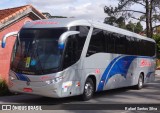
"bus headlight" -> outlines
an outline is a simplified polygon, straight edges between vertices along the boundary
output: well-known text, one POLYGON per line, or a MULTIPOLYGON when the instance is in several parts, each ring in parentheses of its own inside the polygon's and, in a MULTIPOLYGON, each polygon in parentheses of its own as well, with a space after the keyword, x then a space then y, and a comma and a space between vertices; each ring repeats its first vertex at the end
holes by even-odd
POLYGON ((59 77, 52 80, 53 83, 57 83, 61 81, 62 79, 62 77, 59 77))
POLYGON ((46 84, 51 84, 52 82, 53 81, 49 80, 44 82, 48 83, 46 84))
POLYGON ((56 77, 58 78, 53 78, 55 79, 45 81, 48 85, 52 83, 57 83, 61 81, 62 79, 62 77, 56 77))

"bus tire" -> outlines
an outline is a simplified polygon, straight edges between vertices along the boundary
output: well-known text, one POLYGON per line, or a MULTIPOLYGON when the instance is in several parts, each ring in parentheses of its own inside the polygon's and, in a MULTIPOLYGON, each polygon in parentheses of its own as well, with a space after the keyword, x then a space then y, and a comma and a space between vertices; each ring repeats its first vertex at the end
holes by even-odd
POLYGON ((87 79, 84 86, 84 90, 82 96, 82 100, 85 101, 89 100, 93 97, 94 91, 94 84, 92 79, 91 78, 87 78, 87 79))
POLYGON ((144 85, 143 78, 143 74, 141 73, 138 80, 138 84, 136 85, 136 89, 140 90, 141 89, 143 88, 143 83, 144 85))

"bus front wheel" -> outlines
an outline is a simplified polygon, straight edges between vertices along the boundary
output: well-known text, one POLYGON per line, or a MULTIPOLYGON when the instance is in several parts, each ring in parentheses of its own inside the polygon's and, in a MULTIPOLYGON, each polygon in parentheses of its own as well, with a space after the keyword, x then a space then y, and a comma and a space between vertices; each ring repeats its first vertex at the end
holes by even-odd
POLYGON ((88 78, 85 83, 84 87, 84 91, 82 95, 82 99, 85 101, 86 101, 92 98, 94 91, 94 84, 92 79, 90 78, 88 78))

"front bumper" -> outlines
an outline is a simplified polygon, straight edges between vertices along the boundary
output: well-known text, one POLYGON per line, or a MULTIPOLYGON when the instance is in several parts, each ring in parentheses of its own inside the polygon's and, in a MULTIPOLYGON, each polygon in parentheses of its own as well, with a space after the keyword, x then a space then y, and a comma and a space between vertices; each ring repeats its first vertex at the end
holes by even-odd
POLYGON ((61 98, 62 97, 61 94, 61 89, 60 89, 62 85, 61 85, 62 83, 61 82, 54 84, 45 84, 42 82, 30 82, 29 84, 25 81, 16 80, 12 81, 10 79, 9 84, 9 89, 11 92, 15 92, 24 93, 38 95, 49 97, 57 98, 61 98), (28 92, 24 91, 24 88, 32 89, 32 92, 28 92))

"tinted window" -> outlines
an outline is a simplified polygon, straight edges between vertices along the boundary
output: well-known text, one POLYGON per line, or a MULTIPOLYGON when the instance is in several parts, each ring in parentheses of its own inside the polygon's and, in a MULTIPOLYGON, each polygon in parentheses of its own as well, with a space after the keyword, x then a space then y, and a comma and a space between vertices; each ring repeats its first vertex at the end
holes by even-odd
POLYGON ((152 42, 150 42, 151 44, 151 52, 150 56, 154 56, 156 51, 156 44, 152 42))
POLYGON ((107 42, 108 48, 107 52, 110 53, 115 53, 115 42, 116 34, 114 33, 110 33, 110 35, 108 35, 107 42))
POLYGON ((147 41, 147 55, 150 56, 154 56, 156 51, 156 47, 155 43, 147 41))
POLYGON ((115 39, 115 43, 116 53, 121 54, 126 54, 126 39, 125 35, 123 35, 117 34, 117 37, 115 39))
POLYGON ((140 55, 141 51, 140 50, 141 39, 137 39, 136 37, 136 47, 135 47, 137 51, 136 50, 136 55, 140 55))
POLYGON ((65 28, 64 28, 44 29, 46 28, 43 29, 22 29, 19 36, 20 40, 18 41, 16 41, 13 51, 12 56, 12 60, 11 69, 17 72, 17 73, 32 74, 38 75, 42 74, 46 74, 55 72, 59 70, 62 55, 59 48, 58 47, 58 40, 61 35, 62 34, 68 30, 65 28))
POLYGON ((92 33, 92 34, 89 45, 87 53, 87 56, 89 56, 96 53, 105 52, 106 51, 105 48, 106 47, 105 44, 105 38, 103 34, 103 30, 97 29, 95 28, 92 33))
POLYGON ((70 31, 79 31, 80 33, 76 35, 70 36, 68 39, 67 44, 66 42, 66 47, 63 64, 64 64, 63 68, 66 68, 72 65, 78 61, 79 60, 82 53, 83 48, 88 34, 90 27, 84 26, 74 26, 70 28, 70 31))
POLYGON ((136 39, 133 37, 127 37, 129 38, 128 47, 128 53, 126 54, 132 55, 136 55, 138 50, 137 49, 136 45, 137 47, 136 43, 136 39))
POLYGON ((92 35, 90 42, 89 48, 88 49, 87 56, 89 56, 93 54, 101 52, 108 53, 123 54, 132 55, 149 56, 154 56, 155 54, 155 43, 148 41, 140 39, 133 37, 120 34, 112 32, 102 30, 98 29, 94 29, 92 35))
POLYGON ((77 59, 77 55, 76 54, 78 46, 77 45, 76 35, 75 35, 68 37, 66 45, 64 57, 64 62, 63 60, 64 63, 63 68, 66 68, 74 64, 75 62, 76 64, 77 59))
POLYGON ((76 52, 77 58, 78 61, 80 57, 84 46, 84 44, 86 40, 90 27, 86 26, 74 26, 69 29, 72 31, 80 31, 80 33, 76 35, 77 39, 76 37, 77 46, 77 50, 76 52))

